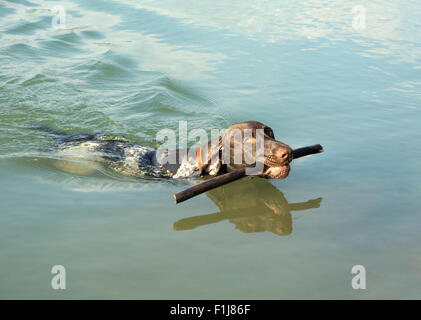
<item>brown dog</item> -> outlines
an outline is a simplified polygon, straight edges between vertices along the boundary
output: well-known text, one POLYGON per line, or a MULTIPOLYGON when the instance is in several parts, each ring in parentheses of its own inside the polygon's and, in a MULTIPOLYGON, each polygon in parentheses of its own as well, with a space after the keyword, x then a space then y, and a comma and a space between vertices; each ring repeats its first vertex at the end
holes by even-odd
POLYGON ((148 177, 146 176, 173 178, 183 178, 196 176, 217 175, 245 167, 254 167, 253 175, 257 175, 270 178, 283 179, 288 176, 290 168, 289 164, 292 159, 292 150, 288 145, 276 140, 271 128, 257 121, 245 121, 230 126, 220 137, 195 148, 168 150, 154 149, 129 142, 124 140, 112 138, 102 135, 83 134, 79 135, 68 135, 56 132, 50 129, 44 130, 60 136, 59 156, 60 168, 73 173, 88 174, 93 170, 109 169, 120 174, 138 177, 148 177), (82 170, 83 168, 92 170, 82 170))
POLYGON ((260 161, 263 165, 261 175, 267 177, 279 179, 283 179, 288 176, 290 169, 289 163, 292 161, 292 149, 287 145, 275 139, 273 132, 271 128, 257 121, 245 121, 230 126, 225 132, 219 142, 218 155, 219 161, 216 166, 209 160, 216 156, 211 147, 207 154, 208 165, 203 168, 202 174, 215 174, 215 167, 217 169, 216 173, 228 172, 249 166, 255 166, 260 153, 261 156, 260 161), (236 151, 241 153, 241 160, 237 162, 235 158, 236 151), (260 152, 258 151, 259 147, 258 131, 261 130, 260 152), (236 143, 236 133, 241 141, 236 143), (230 148, 226 152, 224 158, 224 148, 230 148), (250 133, 247 138, 247 131, 250 133))
POLYGON ((292 161, 292 149, 287 145, 275 139, 272 129, 262 123, 255 121, 246 121, 232 125, 226 129, 223 135, 216 139, 198 148, 165 151, 164 153, 156 152, 153 158, 154 165, 158 167, 162 165, 174 178, 201 175, 216 175, 247 167, 252 167, 256 168, 254 175, 259 175, 265 177, 280 179, 284 179, 288 176, 290 169, 289 163, 292 161), (165 162, 172 156, 174 160, 173 163, 165 162), (258 169, 260 163, 260 172, 258 169))

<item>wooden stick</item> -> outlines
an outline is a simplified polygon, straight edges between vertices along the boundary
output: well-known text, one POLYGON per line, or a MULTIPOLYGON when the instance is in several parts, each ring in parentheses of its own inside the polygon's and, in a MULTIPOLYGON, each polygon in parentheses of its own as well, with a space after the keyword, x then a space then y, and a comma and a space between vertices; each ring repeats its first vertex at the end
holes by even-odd
POLYGON ((213 178, 191 187, 175 194, 173 196, 175 203, 179 203, 205 192, 233 181, 240 179, 246 176, 246 168, 241 168, 243 169, 236 170, 213 178))
MULTIPOLYGON (((234 181, 242 178, 246 176, 246 168, 242 168, 213 178, 191 187, 180 192, 174 194, 173 196, 175 203, 179 203, 189 199, 210 190, 223 185, 234 181)), ((323 152, 323 147, 319 144, 293 150, 293 159, 296 159, 305 156, 318 153, 323 152)))
POLYGON ((293 159, 296 159, 305 156, 313 154, 320 153, 324 151, 322 146, 319 144, 315 145, 300 148, 296 149, 293 150, 293 159))

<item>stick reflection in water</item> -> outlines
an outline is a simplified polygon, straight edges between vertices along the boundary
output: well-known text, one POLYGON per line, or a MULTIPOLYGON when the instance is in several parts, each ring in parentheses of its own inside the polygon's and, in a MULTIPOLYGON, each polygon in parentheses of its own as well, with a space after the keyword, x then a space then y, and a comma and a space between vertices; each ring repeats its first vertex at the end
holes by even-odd
POLYGON ((174 223, 174 231, 190 230, 202 226, 226 220, 234 224, 235 228, 245 233, 263 232, 268 231, 281 236, 285 236, 291 234, 292 230, 292 220, 291 211, 298 211, 319 208, 322 200, 322 197, 303 202, 289 203, 282 193, 266 179, 258 178, 250 178, 234 182, 206 192, 206 195, 219 207, 220 212, 202 215, 186 218, 179 220, 174 223))

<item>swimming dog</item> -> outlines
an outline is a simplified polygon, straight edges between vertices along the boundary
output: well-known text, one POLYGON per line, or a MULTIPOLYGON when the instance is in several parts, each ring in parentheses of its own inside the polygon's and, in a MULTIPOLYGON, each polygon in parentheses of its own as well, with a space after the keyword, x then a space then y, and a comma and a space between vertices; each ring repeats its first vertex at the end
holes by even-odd
MULTIPOLYGON (((246 121, 230 125, 220 137, 195 148, 167 150, 163 152, 152 148, 132 143, 121 138, 112 138, 102 135, 89 134, 71 135, 65 135, 60 139, 59 154, 60 159, 64 159, 72 161, 88 161, 92 164, 103 166, 123 175, 139 177, 183 178, 203 176, 213 176, 250 166, 254 160, 254 164, 260 163, 262 169, 257 175, 267 178, 283 179, 288 176, 292 159, 292 149, 286 144, 275 139, 273 131, 268 125, 255 121, 246 121), (257 162, 258 154, 262 155, 257 162), (173 161, 167 161, 172 157, 173 161)), ((48 129, 52 133, 58 133, 48 129)))

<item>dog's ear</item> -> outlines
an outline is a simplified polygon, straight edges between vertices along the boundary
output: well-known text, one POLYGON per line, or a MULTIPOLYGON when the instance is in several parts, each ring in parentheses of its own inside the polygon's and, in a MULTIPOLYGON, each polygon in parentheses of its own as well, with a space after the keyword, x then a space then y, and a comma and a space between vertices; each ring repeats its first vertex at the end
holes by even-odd
POLYGON ((222 146, 222 138, 220 137, 207 143, 207 148, 201 147, 197 150, 198 165, 202 175, 209 175, 213 176, 218 174, 222 167, 222 160, 221 156, 222 146))

